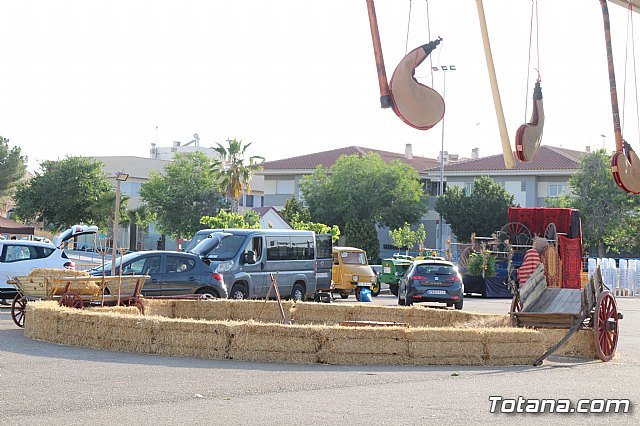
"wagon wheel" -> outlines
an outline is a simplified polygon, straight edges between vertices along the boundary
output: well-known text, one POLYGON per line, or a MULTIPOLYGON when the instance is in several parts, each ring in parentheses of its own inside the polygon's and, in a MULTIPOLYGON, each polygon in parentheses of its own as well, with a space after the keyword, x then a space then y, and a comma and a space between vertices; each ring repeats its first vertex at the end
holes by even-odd
POLYGON ((555 246, 556 250, 558 247, 558 242, 557 229, 555 223, 551 222, 547 225, 547 226, 544 233, 544 238, 555 246))
POLYGON ((25 311, 27 303, 27 299, 19 293, 14 297, 11 307, 11 315, 13 320, 16 325, 22 328, 24 327, 25 318, 25 311))
POLYGON ((511 245, 521 246, 524 245, 532 245, 532 236, 531 232, 527 226, 519 222, 509 222, 500 229, 498 236, 499 240, 504 241, 508 240, 511 245))
POLYGON ((618 313, 615 299, 608 290, 604 290, 598 297, 594 314, 594 333, 595 345, 598 356, 602 361, 608 361, 612 359, 615 354, 618 338, 618 313))
POLYGON ((80 309, 84 309, 84 304, 82 300, 78 294, 74 292, 65 292, 62 296, 59 302, 60 306, 70 307, 80 309))
POLYGON ((465 269, 465 271, 468 267, 471 253, 472 253, 472 248, 470 247, 466 247, 463 251, 459 257, 458 262, 458 266, 465 269))

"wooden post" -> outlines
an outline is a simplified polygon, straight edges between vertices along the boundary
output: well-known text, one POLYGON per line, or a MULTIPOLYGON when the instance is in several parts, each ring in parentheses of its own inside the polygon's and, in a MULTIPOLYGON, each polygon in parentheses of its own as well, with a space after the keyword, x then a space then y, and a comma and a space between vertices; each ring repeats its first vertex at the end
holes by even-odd
POLYGON ((492 91, 497 120, 499 127, 502 144, 504 161, 506 169, 514 169, 515 163, 504 116, 501 101, 491 50, 485 18, 483 4, 482 0, 476 0, 486 60, 492 91))
POLYGON ((390 91, 386 74, 379 33, 375 8, 373 0, 366 0, 370 24, 376 65, 379 83, 381 108, 388 108, 392 106, 390 91))

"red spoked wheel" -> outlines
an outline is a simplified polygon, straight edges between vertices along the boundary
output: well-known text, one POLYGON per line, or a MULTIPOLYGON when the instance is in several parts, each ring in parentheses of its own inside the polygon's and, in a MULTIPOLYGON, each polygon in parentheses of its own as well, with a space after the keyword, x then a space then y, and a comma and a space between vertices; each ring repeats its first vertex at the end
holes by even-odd
POLYGON ((595 345, 598 356, 601 360, 606 362, 610 360, 614 357, 617 345, 619 332, 618 325, 618 315, 616 302, 614 297, 609 291, 605 290, 598 297, 594 314, 594 331, 595 345))
POLYGON ((67 292, 62 295, 58 305, 62 306, 80 309, 84 309, 84 304, 82 300, 78 294, 74 292, 67 292))
POLYGON ((23 328, 25 320, 25 311, 27 303, 26 298, 22 294, 18 293, 14 298, 12 302, 11 309, 11 315, 14 322, 17 326, 23 328))

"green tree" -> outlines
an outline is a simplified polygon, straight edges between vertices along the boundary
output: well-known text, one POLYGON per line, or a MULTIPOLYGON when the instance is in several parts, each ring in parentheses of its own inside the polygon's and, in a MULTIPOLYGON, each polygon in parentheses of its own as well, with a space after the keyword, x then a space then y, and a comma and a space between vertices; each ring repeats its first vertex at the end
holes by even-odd
POLYGON ((293 196, 286 201, 283 210, 279 212, 281 216, 290 223, 293 219, 296 214, 298 221, 309 222, 311 221, 311 216, 308 209, 305 207, 303 202, 298 200, 293 196))
POLYGON ((578 171, 569 180, 569 185, 571 189, 571 196, 560 200, 565 206, 569 204, 580 211, 582 223, 583 241, 584 246, 597 248, 599 257, 604 257, 608 249, 619 250, 624 249, 633 251, 640 249, 640 243, 637 232, 640 212, 639 208, 640 200, 637 196, 627 194, 618 187, 612 177, 610 167, 610 154, 602 149, 581 157, 578 171))
POLYGON ((26 170, 27 157, 21 155, 21 149, 16 146, 10 149, 9 146, 9 140, 0 135, 0 197, 10 195, 12 190, 24 175, 26 170))
POLYGON ((260 160, 264 160, 264 157, 258 156, 253 156, 249 157, 249 163, 245 165, 245 150, 253 143, 243 144, 241 140, 234 139, 227 140, 227 147, 217 143, 218 146, 213 149, 221 155, 221 161, 214 162, 214 168, 218 173, 220 177, 220 184, 226 194, 232 201, 232 212, 237 212, 239 200, 244 189, 249 196, 251 191, 250 182, 251 177, 255 171, 263 168, 255 161, 260 160))
POLYGON ((294 213, 289 222, 294 230, 306 230, 313 231, 317 234, 332 234, 332 241, 335 243, 339 239, 340 235, 340 228, 336 225, 330 226, 320 223, 315 222, 305 221, 301 219, 299 213, 294 213))
POLYGON ((203 216, 211 216, 216 214, 223 208, 228 207, 223 195, 218 188, 218 176, 215 172, 211 161, 202 152, 177 153, 173 161, 165 166, 163 174, 152 172, 149 180, 143 184, 140 190, 140 195, 147 205, 151 212, 156 214, 158 229, 163 233, 178 238, 189 238, 202 227, 200 221, 203 216))
MULTIPOLYGON (((102 163, 92 158, 69 156, 62 160, 54 161, 44 161, 32 179, 19 186, 14 198, 16 202, 16 212, 19 217, 28 220, 38 220, 56 229, 62 229, 78 223, 96 224, 103 229, 107 229, 109 218, 114 216, 115 198, 115 190, 113 184, 108 181, 102 170, 102 163)), ((126 212, 126 198, 124 197, 120 207, 126 212)))
POLYGON ((360 157, 356 155, 340 157, 330 169, 317 168, 313 174, 302 178, 300 185, 302 195, 314 221, 337 225, 347 233, 346 225, 350 220, 367 221, 375 229, 374 224, 391 228, 400 227, 404 222, 415 223, 426 211, 426 200, 417 174, 413 168, 398 161, 393 161, 386 165, 377 154, 373 153, 360 157))
POLYGON ((424 239, 426 238, 426 232, 422 223, 416 232, 411 230, 410 224, 405 222, 403 227, 394 229, 389 231, 389 235, 394 245, 399 248, 406 247, 406 254, 407 256, 409 251, 417 242, 420 246, 418 251, 422 252, 424 239))
POLYGON ((130 224, 135 225, 136 242, 138 246, 133 249, 140 250, 143 248, 142 243, 149 226, 156 220, 156 214, 150 211, 150 210, 146 204, 143 204, 134 209, 127 211, 127 216, 130 224))
POLYGON ((200 223, 208 228, 219 229, 230 229, 234 228, 245 229, 255 229, 262 228, 259 221, 260 217, 255 211, 251 210, 248 211, 243 215, 236 213, 229 213, 221 209, 218 214, 214 216, 205 216, 201 218, 200 223))
POLYGON ((365 220, 351 219, 345 226, 345 244, 348 246, 359 248, 367 252, 367 256, 374 262, 377 262, 380 250, 380 245, 375 224, 365 220))
POLYGON ((465 194, 463 188, 455 186, 447 189, 445 193, 437 198, 435 209, 451 227, 452 231, 461 242, 468 242, 471 238, 471 234, 475 232, 479 236, 489 236, 508 222, 507 208, 514 205, 514 196, 510 194, 500 185, 487 176, 483 176, 474 180, 471 194, 465 194))

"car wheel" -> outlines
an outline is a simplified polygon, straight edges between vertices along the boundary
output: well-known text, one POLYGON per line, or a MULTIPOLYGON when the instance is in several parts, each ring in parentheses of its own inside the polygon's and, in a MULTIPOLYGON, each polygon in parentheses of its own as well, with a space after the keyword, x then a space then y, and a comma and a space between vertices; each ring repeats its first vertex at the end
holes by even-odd
POLYGON ((381 285, 379 281, 377 281, 371 285, 371 294, 373 297, 377 297, 380 293, 381 287, 381 285))
POLYGON ((248 297, 248 293, 246 287, 242 284, 234 284, 229 295, 230 300, 231 299, 240 300, 247 299, 248 297))
POLYGON ((342 290, 344 291, 340 291, 340 293, 339 293, 341 298, 344 299, 349 298, 347 297, 351 294, 350 293, 349 291, 342 290))
POLYGON ((390 284, 389 287, 391 292, 394 296, 398 296, 398 285, 396 284, 390 284))
POLYGON ((463 300, 459 300, 461 301, 455 303, 454 306, 456 310, 462 310, 463 308, 463 300))
POLYGON ((291 296, 290 295, 291 300, 298 302, 299 301, 304 301, 305 297, 305 288, 302 284, 296 283, 293 287, 292 291, 291 296))
POLYGON ((406 297, 405 304, 407 306, 412 306, 414 302, 412 296, 407 295, 406 297))
POLYGON ((216 292, 216 291, 211 289, 205 288, 201 289, 199 289, 196 293, 197 295, 201 295, 202 297, 206 299, 210 299, 219 298, 219 296, 216 292))

